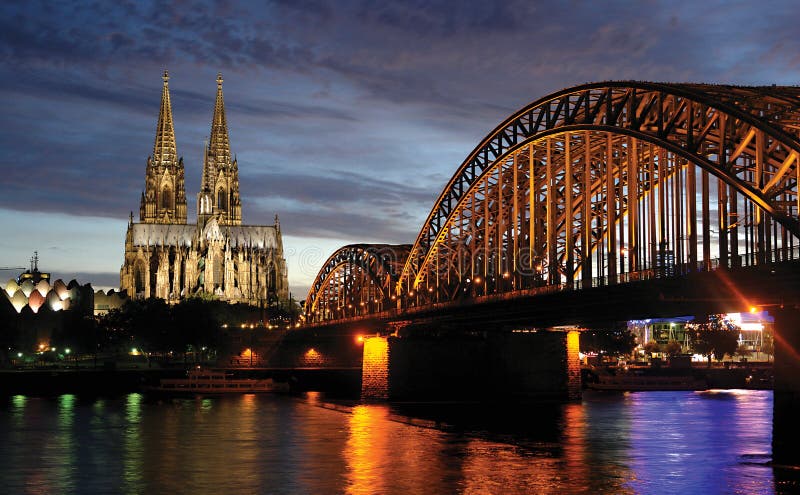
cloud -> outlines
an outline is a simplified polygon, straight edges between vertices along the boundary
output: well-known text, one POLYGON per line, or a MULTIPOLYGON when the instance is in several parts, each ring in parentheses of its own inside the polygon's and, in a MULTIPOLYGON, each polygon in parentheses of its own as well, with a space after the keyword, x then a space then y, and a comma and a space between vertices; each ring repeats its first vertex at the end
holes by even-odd
POLYGON ((401 184, 353 173, 344 173, 337 176, 328 176, 282 173, 269 173, 258 178, 272 192, 264 199, 243 197, 243 203, 249 206, 244 213, 246 218, 271 218, 272 212, 279 212, 283 228, 295 236, 349 239, 353 242, 413 242, 420 224, 427 211, 419 208, 420 204, 432 205, 439 192, 434 188, 423 188, 408 184, 401 184))
MULTIPOLYGON (((22 212, 66 212, 76 217, 124 219, 138 207, 146 159, 152 150, 163 69, 169 69, 178 153, 184 157, 189 215, 192 219, 202 160, 203 140, 209 131, 217 71, 223 71, 232 149, 239 159, 245 221, 268 224, 277 211, 285 227, 301 235, 357 241, 412 242, 432 204, 457 167, 484 135, 513 111, 559 89, 590 81, 627 79, 745 84, 795 84, 800 66, 800 40, 794 35, 797 16, 793 1, 770 2, 768 9, 745 2, 610 2, 487 2, 415 1, 397 2, 290 0, 251 2, 176 1, 5 2, 0 7, 0 89, 6 97, 0 117, 0 172, 0 208, 22 212)), ((0 235, 25 235, 25 224, 3 224, 0 235)), ((105 252, 117 253, 121 242, 117 235, 107 235, 105 252)), ((83 272, 108 270, 86 266, 83 272)))

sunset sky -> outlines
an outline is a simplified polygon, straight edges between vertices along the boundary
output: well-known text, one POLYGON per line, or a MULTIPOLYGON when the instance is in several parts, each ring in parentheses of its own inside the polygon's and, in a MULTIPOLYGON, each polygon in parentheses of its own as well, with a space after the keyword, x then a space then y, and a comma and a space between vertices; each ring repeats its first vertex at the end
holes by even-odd
MULTIPOLYGON (((34 250, 40 252, 40 268, 99 287, 117 287, 129 212, 137 216, 147 157, 152 153, 164 69, 168 69, 178 153, 184 158, 189 222, 194 221, 204 139, 209 132, 218 72, 222 72, 231 149, 238 156, 244 224, 271 224, 276 213, 280 215, 292 292, 301 300, 324 260, 340 245, 359 242, 412 243, 441 189, 479 140, 516 109, 557 90, 586 82, 623 79, 753 85, 800 85, 800 9, 795 2, 589 2, 573 1, 381 2, 284 0, 248 2, 3 2, 0 6, 0 86, 3 92, 0 119, 0 267, 25 267, 34 250)), ((18 274, 12 270, 0 272, 2 281, 18 274)))

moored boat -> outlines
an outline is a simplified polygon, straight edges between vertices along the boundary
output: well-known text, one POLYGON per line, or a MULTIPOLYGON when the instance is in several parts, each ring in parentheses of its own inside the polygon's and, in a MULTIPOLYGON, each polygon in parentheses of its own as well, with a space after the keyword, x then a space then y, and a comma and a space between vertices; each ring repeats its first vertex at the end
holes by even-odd
POLYGON ((681 390, 706 390, 708 386, 706 379, 689 374, 661 374, 645 373, 619 372, 615 374, 606 373, 598 374, 595 382, 587 383, 588 388, 596 390, 623 391, 658 391, 681 390))
POLYGON ((232 374, 221 371, 214 371, 206 369, 199 368, 188 371, 186 378, 167 378, 161 379, 159 385, 155 386, 145 387, 145 391, 171 395, 200 395, 284 392, 288 391, 288 384, 276 382, 270 378, 262 379, 240 378, 234 378, 232 374))

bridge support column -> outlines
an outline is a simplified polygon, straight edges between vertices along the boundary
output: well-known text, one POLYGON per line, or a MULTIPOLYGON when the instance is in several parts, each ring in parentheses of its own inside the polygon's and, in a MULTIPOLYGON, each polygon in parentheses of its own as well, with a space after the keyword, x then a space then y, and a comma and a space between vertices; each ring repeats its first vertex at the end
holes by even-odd
POLYGON ((567 391, 568 399, 573 400, 580 400, 582 395, 581 370, 579 352, 579 340, 580 332, 576 330, 571 330, 566 332, 566 352, 565 357, 566 361, 567 381, 567 391))
MULTIPOLYGON (((435 333, 389 338, 388 347, 377 354, 388 357, 388 398, 392 400, 429 401, 562 401, 579 399, 581 394, 580 365, 578 355, 578 331, 519 330, 512 332, 481 332, 466 330, 440 334, 435 333)), ((365 344, 362 397, 381 398, 371 390, 382 390, 384 377, 381 358, 372 355, 365 344)))
POLYGON ((386 400, 389 396, 389 342, 387 337, 377 336, 364 338, 363 344, 362 375, 361 398, 367 400, 386 400))
POLYGON ((787 308, 775 310, 774 341, 775 352, 774 365, 774 398, 773 421, 773 463, 781 465, 800 466, 800 429, 797 422, 800 417, 800 308, 787 308))

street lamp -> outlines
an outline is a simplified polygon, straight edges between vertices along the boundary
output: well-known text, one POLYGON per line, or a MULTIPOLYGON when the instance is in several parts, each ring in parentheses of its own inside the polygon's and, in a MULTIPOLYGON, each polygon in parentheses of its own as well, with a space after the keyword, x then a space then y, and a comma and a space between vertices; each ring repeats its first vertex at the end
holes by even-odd
POLYGON ((254 341, 254 325, 250 324, 249 329, 250 327, 250 368, 254 367, 253 366, 254 341))
POLYGON ((628 249, 626 248, 621 248, 620 251, 620 274, 625 273, 625 257, 626 257, 628 253, 628 249))

